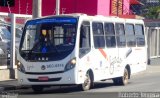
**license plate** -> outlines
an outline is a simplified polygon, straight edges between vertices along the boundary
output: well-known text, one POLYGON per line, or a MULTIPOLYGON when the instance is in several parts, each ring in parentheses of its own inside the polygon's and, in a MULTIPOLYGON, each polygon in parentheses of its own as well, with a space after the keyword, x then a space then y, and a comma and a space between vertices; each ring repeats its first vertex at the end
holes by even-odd
POLYGON ((38 77, 38 80, 43 81, 48 81, 50 79, 47 77, 38 77))

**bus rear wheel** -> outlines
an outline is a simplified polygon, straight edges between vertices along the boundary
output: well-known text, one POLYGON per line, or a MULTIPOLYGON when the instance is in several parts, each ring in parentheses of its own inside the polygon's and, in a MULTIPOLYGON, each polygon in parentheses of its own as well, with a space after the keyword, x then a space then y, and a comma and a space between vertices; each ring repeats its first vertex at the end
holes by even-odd
POLYGON ((39 93, 43 91, 44 87, 42 86, 37 85, 33 85, 32 88, 32 89, 35 93, 39 93))
POLYGON ((121 77, 122 84, 121 82, 122 85, 127 85, 128 84, 129 74, 128 70, 125 68, 123 77, 121 77))
POLYGON ((114 84, 119 85, 127 85, 128 84, 129 74, 129 70, 128 72, 127 68, 125 68, 123 76, 121 77, 114 78, 112 79, 114 84))

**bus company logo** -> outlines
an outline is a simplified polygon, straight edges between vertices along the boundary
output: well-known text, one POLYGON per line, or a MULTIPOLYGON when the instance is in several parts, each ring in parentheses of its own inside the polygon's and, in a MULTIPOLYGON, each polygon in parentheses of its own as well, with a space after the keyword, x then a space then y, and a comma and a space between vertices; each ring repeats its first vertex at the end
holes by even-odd
POLYGON ((46 68, 45 65, 42 65, 41 68, 43 70, 47 69, 46 68))

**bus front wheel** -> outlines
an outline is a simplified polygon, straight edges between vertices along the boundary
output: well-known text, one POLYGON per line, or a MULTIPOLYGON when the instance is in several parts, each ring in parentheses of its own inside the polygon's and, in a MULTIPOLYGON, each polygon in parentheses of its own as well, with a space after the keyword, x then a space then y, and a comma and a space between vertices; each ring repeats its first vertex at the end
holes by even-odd
POLYGON ((89 73, 90 72, 86 73, 84 81, 80 86, 81 90, 85 91, 90 89, 92 85, 93 82, 89 73))

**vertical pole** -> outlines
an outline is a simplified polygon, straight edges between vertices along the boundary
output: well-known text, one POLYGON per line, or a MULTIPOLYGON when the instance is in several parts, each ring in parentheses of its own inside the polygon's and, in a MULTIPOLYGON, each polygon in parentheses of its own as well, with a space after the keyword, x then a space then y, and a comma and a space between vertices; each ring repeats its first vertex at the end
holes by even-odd
POLYGON ((60 0, 56 0, 56 15, 59 15, 60 13, 60 0))
POLYGON ((6 1, 7 3, 8 8, 9 12, 10 14, 11 12, 11 10, 9 5, 9 1, 6 1))
POLYGON ((15 63, 15 28, 16 22, 15 24, 16 20, 15 17, 16 19, 15 14, 10 14, 11 20, 11 50, 10 54, 11 52, 10 65, 10 78, 13 79, 15 78, 15 73, 14 69, 15 63))
POLYGON ((21 4, 20 0, 19 1, 19 15, 21 12, 21 4))
POLYGON ((119 0, 117 0, 117 17, 119 14, 119 0))
POLYGON ((33 16, 31 17, 36 18, 41 17, 42 4, 42 0, 31 0, 33 1, 32 10, 32 14, 33 16))
POLYGON ((151 36, 149 27, 146 27, 145 32, 146 32, 146 36, 145 34, 146 38, 145 43, 147 43, 147 64, 150 65, 150 50, 151 52, 150 47, 150 42, 151 36))

